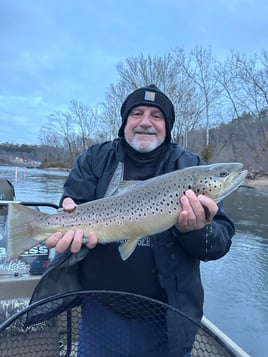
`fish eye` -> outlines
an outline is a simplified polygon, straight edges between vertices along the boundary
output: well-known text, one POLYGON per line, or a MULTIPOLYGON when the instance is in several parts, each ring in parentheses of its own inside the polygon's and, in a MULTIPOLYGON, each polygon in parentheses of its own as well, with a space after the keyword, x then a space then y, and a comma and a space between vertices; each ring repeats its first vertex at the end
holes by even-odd
POLYGON ((224 177, 228 176, 228 172, 226 171, 221 171, 219 175, 220 177, 224 177))

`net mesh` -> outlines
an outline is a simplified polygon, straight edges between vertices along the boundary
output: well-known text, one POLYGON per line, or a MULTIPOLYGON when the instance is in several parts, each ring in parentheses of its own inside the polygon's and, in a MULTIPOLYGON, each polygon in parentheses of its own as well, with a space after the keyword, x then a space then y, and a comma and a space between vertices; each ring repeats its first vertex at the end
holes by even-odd
POLYGON ((96 357, 129 356, 177 357, 184 356, 190 345, 191 356, 222 357, 235 356, 218 337, 204 325, 197 323, 178 310, 168 305, 152 299, 137 295, 128 293, 108 291, 87 291, 54 296, 23 308, 0 323, 0 357, 7 357, 51 357, 76 356, 83 357, 92 356, 96 357))

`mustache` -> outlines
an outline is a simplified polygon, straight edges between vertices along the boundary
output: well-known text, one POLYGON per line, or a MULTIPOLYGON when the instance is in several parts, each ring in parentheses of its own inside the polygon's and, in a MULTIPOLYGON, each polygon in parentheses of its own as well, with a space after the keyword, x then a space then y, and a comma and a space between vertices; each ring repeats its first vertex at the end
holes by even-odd
POLYGON ((137 127, 133 130, 134 133, 145 134, 158 134, 158 133, 155 129, 151 128, 147 128, 137 127))

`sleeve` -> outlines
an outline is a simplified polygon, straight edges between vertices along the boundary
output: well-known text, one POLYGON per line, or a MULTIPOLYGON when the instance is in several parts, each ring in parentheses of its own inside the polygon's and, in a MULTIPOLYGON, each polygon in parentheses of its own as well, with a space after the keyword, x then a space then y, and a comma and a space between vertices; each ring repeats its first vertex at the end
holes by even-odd
POLYGON ((225 215, 223 208, 223 204, 219 202, 219 211, 215 216, 211 224, 200 230, 197 230, 185 233, 180 233, 176 226, 172 227, 172 232, 175 237, 177 241, 188 254, 197 259, 204 261, 215 260, 225 255, 229 250, 232 242, 232 238, 235 233, 234 225, 230 218, 225 215))
POLYGON ((60 202, 60 206, 62 206, 62 201, 67 197, 71 198, 78 204, 90 201, 95 199, 95 194, 97 182, 97 178, 94 173, 92 167, 92 154, 90 149, 79 156, 75 161, 66 181, 64 185, 64 190, 60 202))

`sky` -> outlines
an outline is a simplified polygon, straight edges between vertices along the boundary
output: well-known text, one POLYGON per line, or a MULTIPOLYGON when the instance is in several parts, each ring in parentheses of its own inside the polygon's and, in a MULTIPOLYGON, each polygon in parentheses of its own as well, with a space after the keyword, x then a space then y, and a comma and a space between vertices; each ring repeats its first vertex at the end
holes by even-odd
POLYGON ((249 54, 260 53, 263 49, 267 50, 268 32, 268 0, 262 0, 130 0, 22 0, 0 0, 0 143, 23 144, 40 144, 39 134, 40 128, 46 124, 50 114, 68 108, 71 99, 76 99, 89 106, 94 106, 103 101, 110 85, 118 80, 116 65, 127 58, 139 55, 162 56, 178 48, 190 50, 197 46, 211 49, 214 56, 227 56, 231 50, 249 54))

